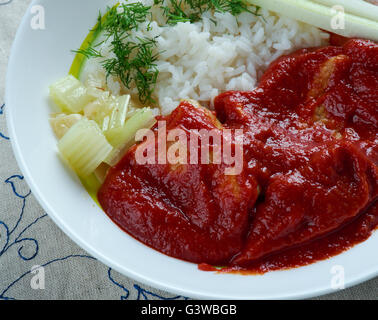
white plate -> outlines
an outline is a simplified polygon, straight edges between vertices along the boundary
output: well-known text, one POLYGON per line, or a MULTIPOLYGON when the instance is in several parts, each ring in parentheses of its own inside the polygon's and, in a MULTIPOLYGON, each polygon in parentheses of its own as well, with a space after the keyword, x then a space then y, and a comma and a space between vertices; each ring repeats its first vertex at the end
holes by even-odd
POLYGON ((33 14, 29 8, 19 28, 10 57, 6 88, 7 118, 10 135, 17 161, 30 187, 42 206, 59 227, 78 244, 95 257, 116 270, 136 280, 152 286, 193 298, 228 299, 259 299, 302 298, 320 295, 331 292, 332 268, 337 265, 344 266, 346 286, 351 286, 374 277, 378 274, 378 233, 376 232, 369 240, 334 258, 308 266, 286 271, 271 272, 262 276, 247 276, 202 272, 197 269, 197 265, 170 258, 142 244, 120 230, 95 204, 75 176, 62 164, 57 155, 56 141, 48 122, 48 116, 51 111, 47 98, 49 84, 67 74, 74 56, 70 51, 79 47, 91 27, 95 24, 99 9, 105 10, 106 6, 115 3, 109 0, 41 0, 32 2, 32 6, 43 5, 45 12, 46 30, 33 30, 30 25, 33 14))

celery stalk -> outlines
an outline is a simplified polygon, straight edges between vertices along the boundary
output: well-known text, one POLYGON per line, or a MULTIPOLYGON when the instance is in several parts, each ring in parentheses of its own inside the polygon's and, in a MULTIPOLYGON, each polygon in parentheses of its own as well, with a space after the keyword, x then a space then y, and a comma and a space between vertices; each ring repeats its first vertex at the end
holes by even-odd
POLYGON ((345 14, 345 29, 333 29, 331 25, 331 20, 335 17, 335 13, 331 5, 327 6, 323 4, 317 3, 310 0, 248 0, 249 3, 260 7, 294 19, 299 20, 322 29, 348 37, 359 37, 378 41, 378 24, 377 20, 372 20, 365 17, 361 17, 347 12, 345 14))
POLYGON ((117 98, 109 121, 108 128, 111 129, 123 126, 125 122, 128 111, 128 107, 130 102, 130 95, 125 95, 117 98))
POLYGON ((84 118, 70 128, 68 131, 58 143, 58 148, 63 157, 80 177, 86 177, 93 173, 98 166, 109 156, 113 148, 108 142, 95 121, 84 118))
POLYGON ((72 113, 77 113, 81 112, 86 105, 95 99, 92 95, 88 94, 87 89, 80 81, 73 77, 74 76, 69 75, 50 86, 50 96, 55 103, 60 107, 63 112, 72 113))
POLYGON ((378 6, 372 4, 362 0, 314 0, 314 2, 317 2, 326 6, 342 6, 346 12, 360 17, 370 19, 374 21, 378 21, 378 6))
POLYGON ((135 136, 138 130, 142 129, 151 128, 156 122, 155 118, 150 108, 144 108, 137 111, 132 117, 127 120, 123 126, 110 129, 104 132, 105 135, 109 142, 114 148, 111 154, 107 158, 104 162, 112 166, 119 160, 122 156, 135 142, 135 136))

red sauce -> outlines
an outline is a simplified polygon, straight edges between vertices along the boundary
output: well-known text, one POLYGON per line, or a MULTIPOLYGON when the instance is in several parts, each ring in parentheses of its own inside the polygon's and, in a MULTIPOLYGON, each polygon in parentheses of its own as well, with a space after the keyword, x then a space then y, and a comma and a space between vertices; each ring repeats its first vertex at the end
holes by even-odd
POLYGON ((133 147, 117 165, 111 169, 98 195, 101 205, 110 218, 124 230, 142 242, 168 255, 199 264, 201 270, 218 270, 210 265, 228 266, 223 271, 262 272, 300 266, 333 256, 368 238, 378 224, 377 196, 378 158, 377 112, 378 102, 378 45, 370 41, 350 40, 342 46, 333 46, 317 49, 305 49, 279 59, 271 65, 261 80, 258 88, 251 92, 226 92, 215 99, 215 113, 197 107, 185 101, 166 119, 168 131, 181 127, 189 137, 191 129, 244 129, 244 165, 241 174, 234 176, 224 175, 225 164, 171 165, 152 164, 140 165, 135 160, 138 145, 133 147))

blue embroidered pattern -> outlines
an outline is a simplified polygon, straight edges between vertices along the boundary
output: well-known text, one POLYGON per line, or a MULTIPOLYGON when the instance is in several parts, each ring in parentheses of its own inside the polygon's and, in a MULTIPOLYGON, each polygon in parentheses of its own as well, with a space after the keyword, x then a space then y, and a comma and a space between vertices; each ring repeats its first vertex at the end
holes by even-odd
POLYGON ((16 190, 15 181, 25 179, 19 175, 14 175, 5 180, 5 183, 10 184, 13 192, 15 196, 22 200, 22 206, 21 211, 17 220, 13 228, 8 227, 3 221, 0 221, 0 225, 5 229, 5 242, 2 247, 0 251, 0 257, 12 247, 21 244, 18 250, 19 257, 26 261, 32 260, 37 254, 39 248, 38 241, 34 239, 30 238, 22 238, 24 233, 41 219, 45 217, 46 215, 41 216, 22 230, 18 232, 18 228, 20 223, 23 218, 26 202, 31 193, 29 189, 27 194, 23 195, 18 191, 16 190), (34 252, 30 257, 23 255, 22 251, 26 243, 35 245, 34 252), (13 234, 17 234, 13 240, 11 242, 11 237, 13 234))
MULTIPOLYGON (((0 266, 3 265, 1 261, 5 254, 12 255, 13 251, 11 249, 16 248, 15 255, 15 259, 19 258, 19 264, 35 259, 39 255, 40 247, 37 234, 28 237, 24 236, 27 232, 32 233, 33 227, 48 217, 46 213, 36 218, 25 227, 21 227, 23 220, 29 214, 26 212, 26 205, 31 195, 31 191, 27 188, 26 193, 20 186, 25 187, 24 176, 16 174, 6 179, 3 183, 11 188, 16 201, 21 201, 21 207, 20 211, 16 216, 15 223, 8 223, 3 219, 8 219, 13 213, 8 213, 6 218, 0 215, 0 266)), ((130 290, 134 290, 138 300, 141 299, 147 300, 152 299, 171 300, 178 299, 188 299, 180 296, 176 296, 169 298, 164 297, 144 289, 137 284, 133 284, 132 288, 128 288, 114 279, 111 268, 107 268, 107 277, 110 283, 123 292, 119 298, 121 300, 126 300, 130 298, 130 290)), ((25 265, 25 272, 12 281, 2 289, 0 284, 0 300, 15 300, 22 297, 12 297, 8 295, 10 289, 16 286, 26 277, 33 272, 25 265)), ((87 261, 96 261, 96 259, 88 255, 72 254, 62 257, 57 257, 50 260, 41 265, 43 267, 48 267, 60 262, 67 262, 71 260, 79 259, 84 263, 87 261)), ((10 138, 3 133, 0 126, 0 140, 10 141, 10 138)), ((13 0, 0 0, 0 6, 12 4, 13 0)), ((0 109, 0 117, 4 115, 5 104, 1 104, 0 109)), ((6 276, 6 270, 2 269, 1 274, 6 276)), ((30 213, 28 218, 32 218, 32 213, 30 213)))
POLYGON ((111 282, 123 290, 126 294, 127 295, 122 295, 120 296, 120 300, 127 300, 130 294, 130 291, 122 285, 114 280, 111 273, 112 269, 110 267, 108 270, 108 277, 111 282))
MULTIPOLYGON (((3 181, 4 185, 10 187, 12 193, 15 198, 14 202, 21 201, 21 208, 17 215, 14 223, 4 221, 12 215, 9 214, 5 217, 0 216, 0 267, 2 257, 6 254, 14 255, 20 259, 19 263, 30 261, 34 259, 39 255, 40 247, 37 233, 33 236, 25 236, 26 232, 33 233, 33 227, 45 219, 48 219, 46 214, 41 215, 25 226, 21 227, 23 222, 27 216, 30 220, 32 213, 28 214, 26 211, 26 206, 31 194, 30 188, 26 188, 24 177, 18 174, 14 174, 3 181), (13 254, 12 248, 16 249, 13 254)), ((141 287, 140 285, 135 283, 128 288, 119 281, 115 281, 112 268, 107 268, 107 277, 111 284, 123 292, 119 297, 120 301, 130 299, 132 291, 138 300, 146 300, 155 299, 166 300, 189 299, 181 296, 164 297, 141 287)), ((11 297, 9 294, 10 289, 20 284, 23 279, 33 272, 25 265, 25 271, 19 276, 3 288, 0 285, 0 300, 15 300, 19 297, 11 297)), ((79 259, 84 263, 87 261, 96 261, 96 259, 87 255, 72 254, 62 257, 56 257, 48 261, 41 265, 43 267, 48 267, 59 262, 66 262, 70 260, 79 259)), ((9 138, 0 132, 0 139, 10 140, 9 138)), ((4 103, 0 108, 0 116, 4 115, 4 103)), ((0 5, 7 4, 0 0, 0 5)), ((2 274, 6 274, 5 270, 2 270, 2 274)))
MULTIPOLYGON (((5 180, 5 184, 9 185, 15 197, 23 202, 16 224, 12 227, 0 220, 0 239, 4 239, 2 245, 0 242, 0 259, 9 250, 14 246, 19 245, 18 251, 18 255, 22 260, 27 261, 33 260, 39 254, 39 245, 36 238, 27 237, 23 237, 23 234, 47 216, 47 213, 39 217, 22 229, 19 228, 20 224, 24 218, 26 202, 31 193, 30 189, 27 193, 20 191, 17 186, 20 182, 24 181, 24 177, 20 175, 13 175, 5 180), (31 245, 35 247, 32 254, 28 256, 24 255, 22 251, 25 245, 31 245)), ((163 300, 188 299, 180 296, 164 297, 143 288, 137 284, 134 284, 133 287, 136 291, 138 300, 160 299, 163 300)), ((0 289, 0 300, 14 300, 17 298, 6 296, 6 293, 22 279, 31 273, 30 269, 14 280, 4 289, 0 289)), ((127 300, 130 296, 130 290, 115 280, 112 275, 112 269, 108 268, 108 278, 110 282, 124 291, 124 294, 120 296, 120 300, 127 300)), ((57 262, 70 260, 76 258, 96 260, 95 258, 85 255, 70 255, 65 257, 53 259, 40 266, 46 267, 57 262)))
MULTIPOLYGON (((0 294, 0 299, 5 300, 17 300, 14 298, 5 296, 6 292, 26 276, 32 273, 31 269, 30 271, 26 272, 19 277, 6 287, 0 294)), ((63 261, 75 258, 81 258, 94 259, 93 257, 82 255, 72 255, 68 256, 61 258, 54 259, 40 266, 42 267, 46 267, 57 262, 63 261)))
POLYGON ((163 297, 145 289, 136 284, 134 284, 134 288, 138 291, 138 295, 137 300, 151 300, 152 297, 152 299, 167 300, 177 300, 181 299, 188 300, 188 298, 180 296, 168 297, 163 297))

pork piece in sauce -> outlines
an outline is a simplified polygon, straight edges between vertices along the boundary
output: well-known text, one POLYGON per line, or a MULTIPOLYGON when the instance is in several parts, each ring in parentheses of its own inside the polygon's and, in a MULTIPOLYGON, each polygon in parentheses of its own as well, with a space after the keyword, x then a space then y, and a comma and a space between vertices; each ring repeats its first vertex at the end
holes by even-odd
POLYGON ((377 133, 378 85, 378 46, 370 41, 351 40, 342 47, 331 47, 314 50, 302 50, 290 56, 281 58, 271 66, 254 92, 229 92, 217 97, 215 104, 218 115, 226 127, 244 128, 246 134, 244 144, 246 161, 248 161, 250 174, 256 177, 263 190, 263 197, 257 206, 251 225, 247 242, 241 253, 233 261, 233 265, 246 266, 253 261, 278 251, 303 244, 334 231, 360 214, 377 200, 378 157, 377 133))
POLYGON ((244 166, 240 175, 228 176, 224 174, 225 164, 171 165, 139 165, 135 160, 137 146, 133 147, 116 167, 112 168, 98 195, 101 204, 107 214, 123 229, 142 242, 168 255, 197 263, 228 265, 239 270, 243 268, 264 272, 268 270, 302 265, 334 255, 367 238, 378 224, 377 200, 378 154, 377 118, 378 100, 378 45, 371 41, 351 40, 340 46, 333 46, 317 49, 305 49, 279 59, 271 65, 261 80, 258 88, 251 92, 228 91, 215 99, 215 114, 189 102, 184 102, 166 119, 168 131, 179 127, 189 135, 193 129, 243 129, 244 166))
MULTIPOLYGON (((208 262, 214 264, 228 263, 232 257, 241 250, 249 225, 249 212, 253 206, 257 197, 257 185, 253 176, 248 176, 243 172, 238 175, 225 175, 225 164, 201 164, 200 159, 184 164, 139 164, 136 160, 137 146, 134 146, 115 168, 111 169, 98 195, 99 200, 106 213, 121 227, 140 241, 168 255, 195 262, 208 262)), ((159 120, 166 120, 167 133, 178 128, 183 130, 187 135, 188 145, 191 130, 217 130, 221 133, 223 127, 212 112, 189 102, 183 102, 169 117, 159 120)), ((156 129, 155 150, 158 159, 158 141, 156 129)), ((172 142, 166 144, 168 149, 172 142)), ((190 150, 189 144, 186 149, 190 150)))

